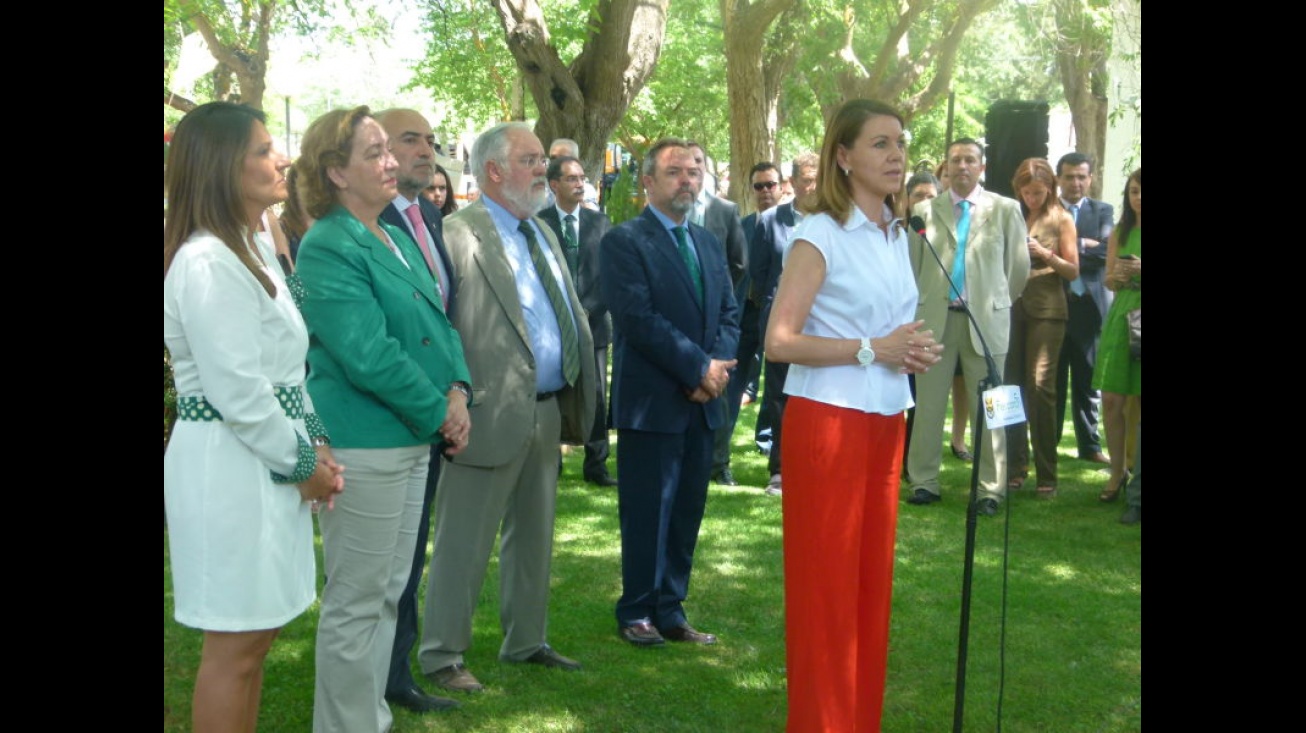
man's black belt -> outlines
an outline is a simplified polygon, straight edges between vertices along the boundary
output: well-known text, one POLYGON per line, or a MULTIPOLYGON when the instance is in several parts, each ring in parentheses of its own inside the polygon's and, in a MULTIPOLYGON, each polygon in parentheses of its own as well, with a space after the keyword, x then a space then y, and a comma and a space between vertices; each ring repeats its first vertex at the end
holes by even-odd
POLYGON ((965 312, 965 305, 951 303, 947 306, 949 311, 965 312))
POLYGON ((558 395, 558 391, 552 391, 550 392, 541 392, 536 394, 536 398, 537 402, 544 401, 554 398, 558 395))

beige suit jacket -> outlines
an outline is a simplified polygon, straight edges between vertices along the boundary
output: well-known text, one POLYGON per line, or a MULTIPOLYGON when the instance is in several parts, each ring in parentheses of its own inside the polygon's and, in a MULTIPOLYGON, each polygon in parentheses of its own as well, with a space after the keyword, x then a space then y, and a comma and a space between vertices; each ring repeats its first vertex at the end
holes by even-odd
MULTIPOLYGON (((1024 290, 1030 270, 1025 224, 1018 201, 982 190, 973 209, 965 256, 965 276, 966 296, 976 321, 992 353, 1001 356, 1008 351, 1011 305, 1024 290)), ((923 328, 933 329, 935 338, 942 342, 947 321, 950 282, 920 236, 913 233, 909 239, 909 252, 919 291, 919 297, 916 317, 925 321, 923 328)), ((950 194, 945 192, 935 198, 918 204, 912 211, 925 221, 926 235, 937 251, 944 267, 950 270, 957 247, 956 223, 950 194)), ((972 344, 976 351, 983 353, 979 337, 972 325, 970 332, 972 344)))
MULTIPOLYGON (((536 394, 535 362, 512 269, 497 230, 484 203, 478 200, 444 218, 444 238, 453 267, 459 301, 453 324, 461 336, 473 386, 472 425, 468 447, 453 459, 455 463, 481 467, 501 466, 519 454, 531 438, 535 426, 536 394)), ((596 366, 594 360, 581 358, 581 374, 576 384, 563 389, 557 398, 562 417, 561 443, 583 444, 589 435, 596 409, 596 366)), ((594 352, 592 335, 562 251, 549 224, 535 216, 535 221, 561 267, 567 295, 576 320, 581 355, 594 352)))

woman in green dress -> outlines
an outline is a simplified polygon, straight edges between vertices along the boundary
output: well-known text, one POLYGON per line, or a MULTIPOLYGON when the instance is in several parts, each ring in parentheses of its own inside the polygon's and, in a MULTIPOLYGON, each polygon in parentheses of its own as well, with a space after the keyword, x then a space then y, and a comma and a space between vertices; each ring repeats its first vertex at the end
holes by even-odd
POLYGON ((1106 269, 1107 275, 1105 286, 1116 293, 1101 334, 1093 378, 1093 387, 1101 390, 1104 418, 1110 462, 1110 480, 1098 499, 1107 502, 1115 500, 1129 479, 1125 465, 1126 411, 1126 398, 1131 395, 1138 397, 1141 409, 1141 360, 1132 358, 1129 347, 1128 312, 1141 308, 1141 167, 1132 173, 1127 181, 1121 218, 1109 237, 1106 269))

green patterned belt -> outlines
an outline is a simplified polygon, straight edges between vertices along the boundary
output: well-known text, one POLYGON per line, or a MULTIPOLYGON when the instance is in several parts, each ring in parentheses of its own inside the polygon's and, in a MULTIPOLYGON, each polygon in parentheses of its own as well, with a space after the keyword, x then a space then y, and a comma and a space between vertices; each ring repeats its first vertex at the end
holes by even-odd
MULTIPOLYGON (((177 416, 178 420, 201 421, 219 421, 223 419, 221 413, 202 396, 182 396, 177 399, 177 416)), ((286 415, 292 419, 301 419, 305 418, 303 392, 301 386, 285 387, 274 387, 274 393, 286 415)))

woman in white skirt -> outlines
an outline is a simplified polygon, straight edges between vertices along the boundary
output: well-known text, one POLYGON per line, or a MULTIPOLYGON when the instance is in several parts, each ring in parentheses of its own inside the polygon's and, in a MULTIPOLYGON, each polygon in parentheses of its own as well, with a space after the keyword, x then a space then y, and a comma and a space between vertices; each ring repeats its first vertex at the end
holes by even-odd
POLYGON ((303 388, 308 336, 265 234, 255 231, 265 209, 286 199, 286 157, 274 149, 261 111, 221 101, 197 107, 178 124, 165 173, 164 343, 171 355, 178 398, 178 419, 165 454, 164 486, 176 621, 205 631, 193 702, 193 731, 255 731, 264 659, 280 628, 306 609, 315 599, 315 568, 311 505, 332 499, 343 487, 342 469, 331 456, 329 440, 303 388))

